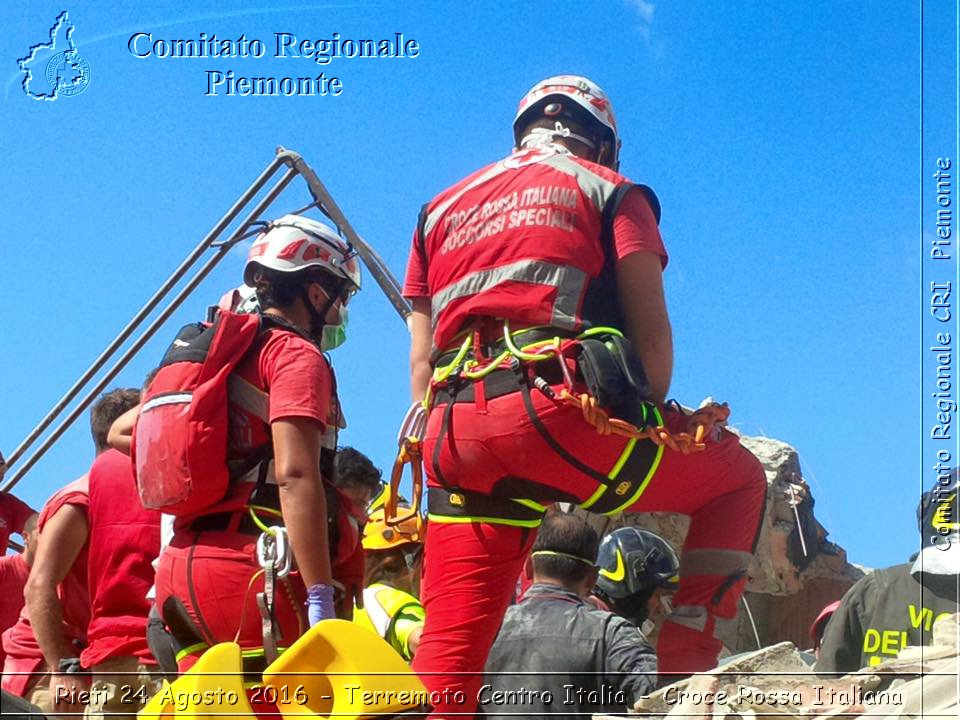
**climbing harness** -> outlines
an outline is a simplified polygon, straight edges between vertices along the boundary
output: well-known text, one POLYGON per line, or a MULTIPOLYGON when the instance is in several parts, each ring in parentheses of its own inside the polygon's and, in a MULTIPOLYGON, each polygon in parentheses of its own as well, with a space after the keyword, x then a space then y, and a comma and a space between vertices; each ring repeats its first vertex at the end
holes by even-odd
POLYGON ((672 433, 661 423, 653 424, 647 421, 654 416, 654 404, 644 397, 638 403, 643 422, 640 426, 627 420, 614 417, 602 405, 597 396, 602 390, 601 381, 586 391, 575 392, 571 369, 566 361, 579 346, 605 336, 618 338, 620 354, 625 354, 623 334, 613 327, 598 327, 589 329, 572 338, 564 339, 557 335, 518 347, 514 335, 544 329, 532 328, 511 334, 508 321, 503 322, 503 350, 486 361, 468 358, 471 348, 478 348, 477 333, 467 335, 447 365, 435 367, 425 406, 429 406, 431 395, 436 389, 459 377, 471 380, 483 379, 498 370, 515 369, 525 363, 530 370, 532 386, 553 402, 579 408, 585 421, 601 435, 617 435, 635 440, 646 439, 684 454, 702 451, 706 447, 703 440, 729 418, 728 405, 712 403, 695 411, 691 417, 697 426, 693 435, 686 432, 672 433), (564 387, 557 393, 543 376, 535 372, 540 362, 557 359, 564 387))

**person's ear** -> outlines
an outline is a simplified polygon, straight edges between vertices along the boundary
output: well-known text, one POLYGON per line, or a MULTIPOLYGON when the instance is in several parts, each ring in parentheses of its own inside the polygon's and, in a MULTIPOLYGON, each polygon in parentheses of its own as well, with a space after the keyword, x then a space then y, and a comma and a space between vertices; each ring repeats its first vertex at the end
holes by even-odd
POLYGON ((319 283, 315 282, 310 282, 308 289, 308 297, 315 307, 321 307, 328 301, 329 297, 327 293, 319 283))
POLYGON ((599 568, 593 567, 587 579, 588 585, 588 592, 592 591, 596 584, 599 576, 599 568))
POLYGON ((619 169, 618 153, 619 147, 619 141, 616 148, 610 141, 603 141, 600 145, 598 156, 597 164, 607 167, 615 171, 619 169))

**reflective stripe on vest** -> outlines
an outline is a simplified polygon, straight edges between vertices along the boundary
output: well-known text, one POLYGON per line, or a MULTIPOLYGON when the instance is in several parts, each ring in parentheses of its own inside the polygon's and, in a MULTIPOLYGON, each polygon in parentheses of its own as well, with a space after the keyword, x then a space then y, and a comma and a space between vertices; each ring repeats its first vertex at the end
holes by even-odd
MULTIPOLYGON (((235 373, 230 376, 228 383, 229 401, 258 418, 269 425, 269 394, 235 373)), ((337 428, 346 426, 341 412, 335 422, 328 421, 324 432, 321 437, 321 447, 336 451, 337 443, 337 428)), ((339 409, 339 402, 335 404, 339 409)))
POLYGON ((380 603, 377 597, 378 591, 383 589, 383 586, 378 586, 374 585, 363 590, 364 609, 372 625, 379 636, 386 639, 392 619, 391 615, 387 611, 380 603))
POLYGON ((419 606, 419 601, 413 596, 403 591, 382 583, 375 583, 363 591, 364 609, 355 609, 355 621, 359 620, 361 624, 367 624, 364 620, 368 621, 370 625, 382 638, 386 639, 391 628, 397 617, 407 608, 413 606, 419 606))
POLYGON ((436 324, 440 313, 452 300, 478 294, 505 282, 522 282, 555 287, 557 291, 550 322, 553 327, 574 330, 577 324, 577 314, 580 298, 585 291, 588 280, 586 273, 575 267, 540 261, 526 260, 507 265, 473 272, 437 292, 431 299, 432 322, 436 324))
POLYGON ((602 273, 609 249, 601 242, 605 208, 622 195, 617 188, 633 185, 625 177, 552 148, 520 151, 492 165, 440 195, 422 211, 416 242, 427 264, 435 351, 441 350, 472 316, 502 317, 528 325, 547 325, 570 332, 594 325, 598 318, 584 315, 585 301, 591 291, 591 283, 602 273), (529 286, 530 303, 517 303, 517 297, 526 295, 529 286))

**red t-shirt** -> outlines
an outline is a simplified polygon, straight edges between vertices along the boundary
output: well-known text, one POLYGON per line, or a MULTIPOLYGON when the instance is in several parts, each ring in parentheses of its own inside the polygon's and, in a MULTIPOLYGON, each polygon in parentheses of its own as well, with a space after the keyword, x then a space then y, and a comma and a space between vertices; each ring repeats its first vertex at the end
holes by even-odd
MULTIPOLYGON (((15 624, 24 605, 24 589, 29 573, 29 567, 24 560, 21 554, 0 557, 0 635, 15 624)), ((0 646, 0 667, 2 667, 5 654, 0 646)))
MULTIPOLYGON (((89 541, 89 536, 58 590, 63 608, 63 620, 71 637, 85 639, 86 631, 90 618, 90 605, 87 584, 89 541)), ((43 507, 38 522, 38 529, 41 533, 47 522, 65 505, 73 505, 86 513, 89 505, 89 475, 86 474, 56 493, 43 507)))
POLYGON ((107 450, 96 459, 89 473, 89 538, 90 556, 96 560, 88 565, 88 580, 91 608, 91 618, 87 631, 87 646, 80 655, 84 667, 91 668, 109 659, 133 656, 152 664, 153 658, 146 641, 146 623, 151 603, 145 597, 154 580, 153 560, 160 545, 160 513, 146 509, 140 504, 129 456, 115 450, 107 450))
POLYGON ((5 553, 10 535, 14 533, 21 534, 26 520, 35 513, 33 509, 10 493, 0 491, 0 554, 5 553))
MULTIPOLYGON (((336 422, 337 405, 334 393, 332 372, 325 357, 314 343, 295 333, 279 329, 271 329, 260 336, 235 371, 243 379, 262 392, 270 394, 265 399, 268 422, 239 405, 231 402, 229 410, 229 442, 228 455, 231 460, 242 459, 271 441, 270 423, 280 419, 295 417, 312 418, 323 428, 336 422)), ((234 482, 225 499, 203 513, 208 514, 237 511, 244 507, 254 486, 251 482, 234 482)))
MULTIPOLYGON (((316 344, 293 332, 272 328, 256 340, 251 350, 238 366, 236 372, 240 377, 269 394, 269 422, 291 417, 302 417, 314 419, 324 428, 330 421, 333 390, 332 373, 327 361, 316 344)), ((230 458, 240 458, 270 441, 270 426, 238 405, 230 405, 230 458)))
MULTIPOLYGON (((614 249, 618 260, 636 252, 646 251, 656 253, 661 259, 661 267, 666 268, 668 261, 668 254, 663 243, 654 214, 642 190, 635 188, 625 195, 614 219, 613 230, 614 249)), ((429 297, 431 293, 427 280, 427 260, 420 251, 415 233, 408 262, 403 290, 403 295, 408 298, 429 297)))
MULTIPOLYGON (((16 623, 3 634, 2 644, 6 657, 0 687, 20 697, 31 680, 32 675, 43 666, 44 658, 34 636, 27 612, 24 606, 16 623)), ((87 591, 87 564, 89 543, 85 543, 68 574, 58 589, 63 611, 63 626, 65 639, 76 646, 85 643, 86 631, 90 617, 89 597, 87 591)), ((47 521, 63 506, 69 504, 82 508, 85 513, 89 503, 88 492, 88 476, 85 475, 55 493, 47 502, 41 511, 38 526, 41 533, 47 521)))

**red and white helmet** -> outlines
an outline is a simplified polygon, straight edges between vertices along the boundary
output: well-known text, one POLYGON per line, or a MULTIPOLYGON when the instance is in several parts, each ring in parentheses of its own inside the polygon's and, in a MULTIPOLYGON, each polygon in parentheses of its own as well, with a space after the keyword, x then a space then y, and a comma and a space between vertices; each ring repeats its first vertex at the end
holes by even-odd
POLYGON ((569 99, 585 110, 596 120, 611 132, 614 147, 619 147, 619 137, 615 118, 611 104, 605 92, 595 83, 586 77, 573 75, 558 75, 544 79, 531 88, 520 101, 513 123, 514 136, 518 147, 521 139, 518 134, 528 113, 541 101, 550 97, 569 99))
POLYGON ((329 227, 315 220, 298 215, 288 214, 270 223, 255 241, 249 252, 244 272, 244 284, 255 286, 258 267, 280 272, 296 272, 313 266, 351 283, 354 291, 360 290, 361 280, 360 266, 355 251, 329 227))

